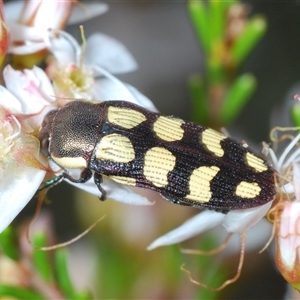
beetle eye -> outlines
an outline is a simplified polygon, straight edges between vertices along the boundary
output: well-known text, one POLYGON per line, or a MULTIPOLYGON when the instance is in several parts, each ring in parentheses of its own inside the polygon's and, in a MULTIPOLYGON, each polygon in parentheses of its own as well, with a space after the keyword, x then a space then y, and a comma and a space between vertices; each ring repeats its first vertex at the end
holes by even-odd
POLYGON ((41 143, 41 147, 40 151, 44 156, 48 157, 49 155, 48 149, 49 145, 49 137, 45 137, 47 138, 42 139, 41 143))

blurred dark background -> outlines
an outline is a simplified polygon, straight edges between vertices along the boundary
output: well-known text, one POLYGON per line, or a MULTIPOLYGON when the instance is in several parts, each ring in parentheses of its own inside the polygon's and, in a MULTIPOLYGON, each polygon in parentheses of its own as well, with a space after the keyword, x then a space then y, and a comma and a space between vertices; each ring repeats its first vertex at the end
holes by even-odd
MULTIPOLYGON (((164 114, 178 116, 185 119, 189 119, 189 97, 187 87, 187 78, 194 73, 203 73, 203 57, 201 48, 196 39, 186 11, 186 1, 106 1, 110 7, 108 13, 84 23, 85 33, 87 37, 96 30, 116 38, 127 47, 139 64, 139 70, 118 77, 134 86, 154 102, 157 108, 164 114)), ((251 6, 251 14, 261 14, 265 16, 268 22, 268 30, 266 35, 254 50, 241 71, 252 72, 258 79, 258 89, 237 120, 228 130, 238 131, 242 138, 251 144, 269 140, 270 120, 273 109, 284 102, 290 88, 300 81, 300 1, 244 1, 251 6)), ((256 252, 246 258, 242 279, 228 288, 217 299, 283 299, 287 285, 277 271, 271 249, 260 255, 256 252)), ((71 196, 74 191, 71 187, 64 183, 51 191, 49 197, 52 201, 51 207, 57 221, 56 227, 63 239, 76 228, 76 212, 72 205, 71 196)), ((167 203, 170 210, 163 203, 167 218, 172 217, 174 208, 182 211, 187 208, 179 208, 167 203)), ((68 26, 67 30, 80 41, 78 26, 68 26)), ((27 213, 33 211, 35 203, 33 201, 27 208, 27 213)), ((148 252, 144 249, 143 258, 147 262, 148 252)), ((155 205, 156 209, 160 209, 159 199, 155 205)), ((151 289, 152 283, 150 278, 147 287, 151 289)), ((118 210, 124 209, 124 205, 119 205, 118 210)), ((106 204, 98 203, 99 207, 103 204, 103 212, 106 204)), ((186 280, 188 286, 193 286, 186 280)), ((174 223, 181 224, 182 220, 174 223)), ((161 272, 165 270, 162 265, 161 272)))

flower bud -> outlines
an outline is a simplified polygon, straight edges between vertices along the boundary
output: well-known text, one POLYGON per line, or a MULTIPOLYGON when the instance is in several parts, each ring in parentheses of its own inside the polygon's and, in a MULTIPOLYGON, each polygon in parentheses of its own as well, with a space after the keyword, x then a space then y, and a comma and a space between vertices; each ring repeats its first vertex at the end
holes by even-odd
POLYGON ((284 208, 280 216, 280 221, 277 225, 275 234, 276 242, 276 263, 278 268, 285 280, 291 284, 296 290, 300 291, 300 223, 300 202, 290 202, 284 206, 284 208))

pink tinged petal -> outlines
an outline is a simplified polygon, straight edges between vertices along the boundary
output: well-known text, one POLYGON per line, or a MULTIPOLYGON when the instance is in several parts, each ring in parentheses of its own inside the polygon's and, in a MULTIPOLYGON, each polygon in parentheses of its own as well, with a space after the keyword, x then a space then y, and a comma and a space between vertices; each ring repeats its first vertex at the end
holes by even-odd
POLYGON ((96 17, 107 12, 109 8, 109 6, 105 3, 98 2, 92 1, 83 1, 78 5, 74 6, 71 15, 68 20, 68 24, 71 25, 78 23, 84 22, 85 21, 96 17))
POLYGON ((2 178, 0 182, 0 188, 1 192, 0 197, 0 232, 2 232, 11 222, 19 213, 30 200, 36 192, 45 175, 45 171, 40 170, 28 167, 24 167, 19 175, 19 179, 14 177, 11 172, 7 171, 2 178))
POLYGON ((297 201, 299 202, 300 200, 300 167, 299 163, 295 163, 294 161, 293 166, 293 178, 294 192, 296 200, 297 201))
POLYGON ((224 220, 223 224, 222 224, 225 229, 229 232, 236 233, 242 233, 246 231, 256 224, 258 222, 265 216, 272 204, 272 200, 264 205, 252 208, 240 210, 235 210, 229 211, 224 220))
MULTIPOLYGON (((135 193, 129 188, 123 185, 106 178, 103 178, 103 184, 101 185, 107 193, 107 199, 110 199, 127 204, 134 205, 154 205, 148 199, 140 195, 135 193)), ((67 182, 85 191, 95 195, 98 197, 101 195, 97 187, 92 179, 85 183, 73 183, 66 179, 67 182)))
POLYGON ((298 202, 287 203, 285 206, 280 219, 280 228, 279 233, 276 234, 277 240, 278 249, 280 252, 280 257, 282 262, 287 270, 291 270, 294 268, 296 257, 300 258, 300 224, 299 220, 300 214, 300 203, 298 202))
POLYGON ((158 247, 163 246, 179 243, 195 236, 215 227, 221 224, 225 218, 225 214, 219 212, 207 210, 198 214, 177 228, 160 237, 150 244, 147 248, 147 250, 152 250, 158 247))
POLYGON ((34 66, 31 70, 27 69, 23 70, 23 71, 27 77, 32 78, 33 78, 34 85, 35 84, 33 92, 37 95, 39 99, 43 104, 45 103, 49 104, 49 102, 51 103, 55 102, 55 95, 54 90, 50 81, 48 77, 44 71, 41 68, 34 66), (38 88, 38 92, 36 88, 36 87, 38 88), (44 100, 47 99, 46 101, 44 100))
POLYGON ((84 58, 84 62, 89 65, 98 65, 110 72, 116 74, 124 73, 136 70, 137 68, 137 64, 135 60, 125 46, 115 39, 103 34, 97 33, 93 33, 88 39, 84 58))
POLYGON ((7 66, 4 70, 3 74, 5 82, 7 87, 20 101, 22 103, 23 113, 28 114, 32 114, 40 112, 45 106, 51 104, 55 98, 51 98, 54 94, 51 84, 48 78, 44 72, 39 67, 35 67, 31 70, 26 69, 22 72, 17 70, 14 70, 11 66, 7 66))

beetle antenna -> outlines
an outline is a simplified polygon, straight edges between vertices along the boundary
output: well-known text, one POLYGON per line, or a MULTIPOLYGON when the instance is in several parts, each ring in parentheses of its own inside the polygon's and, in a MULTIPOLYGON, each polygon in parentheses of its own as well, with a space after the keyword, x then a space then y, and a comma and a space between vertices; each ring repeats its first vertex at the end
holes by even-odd
POLYGON ((105 218, 105 215, 98 219, 85 230, 81 233, 75 237, 65 242, 59 243, 51 246, 39 247, 33 245, 34 248, 40 250, 45 251, 49 251, 64 247, 69 245, 77 241, 87 234, 88 233, 101 221, 105 218))
POLYGON ((185 254, 198 255, 205 255, 210 256, 208 255, 213 255, 220 252, 225 248, 226 248, 233 234, 234 233, 229 233, 231 234, 228 234, 224 242, 222 243, 217 247, 209 251, 205 251, 196 249, 191 249, 181 248, 180 246, 180 251, 185 254))
POLYGON ((237 269, 235 276, 232 278, 223 282, 223 284, 216 288, 211 287, 204 283, 198 281, 192 278, 191 271, 188 270, 184 268, 184 263, 181 267, 181 270, 188 274, 188 276, 191 282, 197 285, 205 288, 212 291, 219 291, 223 289, 230 284, 235 283, 233 282, 237 281, 240 276, 241 273, 244 260, 245 252, 246 234, 245 232, 241 234, 241 247, 239 263, 237 269))

